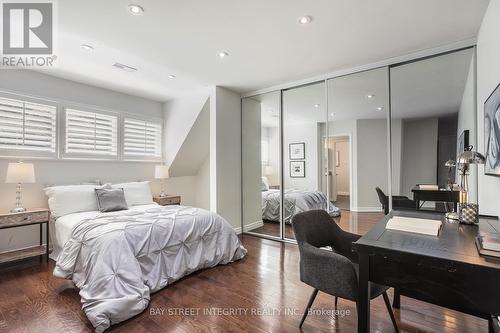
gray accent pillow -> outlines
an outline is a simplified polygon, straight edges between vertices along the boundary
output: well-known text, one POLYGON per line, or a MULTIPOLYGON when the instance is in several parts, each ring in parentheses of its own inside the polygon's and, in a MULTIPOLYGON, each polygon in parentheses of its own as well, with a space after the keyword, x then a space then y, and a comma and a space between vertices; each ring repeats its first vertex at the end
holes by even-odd
POLYGON ((111 189, 103 187, 105 188, 96 188, 95 191, 97 200, 97 204, 100 212, 110 212, 124 210, 128 210, 127 202, 126 202, 123 188, 115 188, 111 189))

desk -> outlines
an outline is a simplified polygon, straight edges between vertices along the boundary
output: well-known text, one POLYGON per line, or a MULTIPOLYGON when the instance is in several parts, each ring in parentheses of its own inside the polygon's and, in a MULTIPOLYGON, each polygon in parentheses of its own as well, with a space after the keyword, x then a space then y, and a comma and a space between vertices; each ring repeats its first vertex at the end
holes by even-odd
POLYGON ((446 190, 425 190, 421 189, 417 186, 411 189, 414 197, 415 207, 417 210, 420 209, 420 202, 423 201, 446 202, 454 203, 455 212, 457 212, 457 204, 459 201, 460 191, 456 190, 452 191, 446 190))
POLYGON ((370 329, 370 314, 369 281, 397 288, 403 295, 487 319, 491 323, 491 314, 500 314, 500 259, 486 258, 479 255, 474 242, 479 230, 487 232, 500 233, 500 222, 496 219, 480 219, 479 226, 445 222, 442 214, 418 211, 395 211, 386 216, 365 235, 352 245, 359 255, 359 287, 358 316, 358 332, 368 333, 370 329), (444 220, 439 237, 385 230, 386 222, 394 215, 444 220))

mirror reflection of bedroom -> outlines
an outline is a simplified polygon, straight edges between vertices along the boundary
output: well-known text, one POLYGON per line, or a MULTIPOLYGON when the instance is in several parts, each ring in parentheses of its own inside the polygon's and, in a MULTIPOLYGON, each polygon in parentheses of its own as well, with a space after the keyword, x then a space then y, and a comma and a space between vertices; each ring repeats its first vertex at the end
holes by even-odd
MULTIPOLYGON (((458 199, 457 183, 459 179, 456 168, 448 163, 469 145, 475 145, 473 87, 466 84, 467 78, 474 74, 470 72, 474 50, 466 49, 451 53, 344 75, 309 84, 242 99, 243 231, 277 239, 294 239, 291 223, 293 216, 301 212, 317 209, 324 210, 345 230, 362 234, 391 209, 423 209, 454 213, 458 199)), ((470 171, 470 196, 472 200, 477 196, 476 171, 473 166, 470 171)))

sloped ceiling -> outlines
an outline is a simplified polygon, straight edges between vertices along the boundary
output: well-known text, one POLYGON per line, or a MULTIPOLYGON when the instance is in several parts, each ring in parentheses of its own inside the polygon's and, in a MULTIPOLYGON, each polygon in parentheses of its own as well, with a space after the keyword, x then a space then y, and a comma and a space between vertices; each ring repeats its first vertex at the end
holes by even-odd
POLYGON ((210 118, 210 105, 209 100, 207 100, 187 136, 170 166, 169 172, 172 177, 191 176, 197 175, 199 170, 209 155, 210 118))

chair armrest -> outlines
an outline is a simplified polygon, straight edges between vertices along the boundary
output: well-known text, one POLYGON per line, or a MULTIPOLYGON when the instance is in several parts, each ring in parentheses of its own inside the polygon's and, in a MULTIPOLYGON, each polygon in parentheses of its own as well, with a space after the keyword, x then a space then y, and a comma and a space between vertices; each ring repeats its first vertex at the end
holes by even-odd
POLYGON ((299 243, 300 257, 300 277, 303 282, 315 288, 330 294, 346 299, 355 300, 357 296, 358 282, 357 274, 353 263, 346 257, 332 251, 317 248, 307 243, 299 243))

